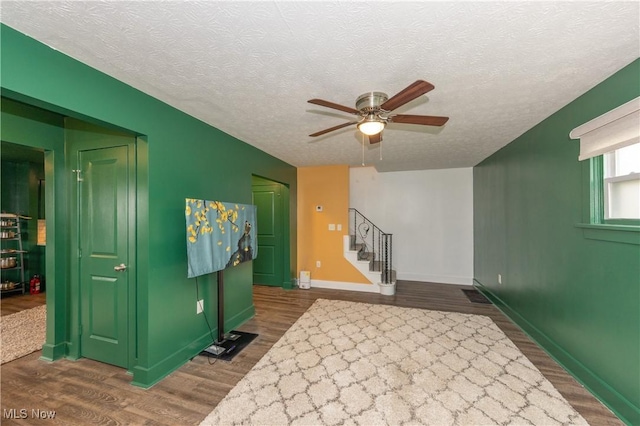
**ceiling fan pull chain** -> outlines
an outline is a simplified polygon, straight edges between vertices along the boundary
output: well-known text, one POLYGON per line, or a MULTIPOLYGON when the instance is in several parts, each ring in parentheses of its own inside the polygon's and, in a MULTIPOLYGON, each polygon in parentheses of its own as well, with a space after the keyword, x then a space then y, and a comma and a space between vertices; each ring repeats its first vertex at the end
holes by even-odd
POLYGON ((364 153, 364 147, 365 141, 364 143, 365 137, 363 133, 362 136, 362 166, 365 166, 364 153))
POLYGON ((380 143, 379 158, 381 162, 382 160, 382 150, 383 142, 381 139, 380 143))

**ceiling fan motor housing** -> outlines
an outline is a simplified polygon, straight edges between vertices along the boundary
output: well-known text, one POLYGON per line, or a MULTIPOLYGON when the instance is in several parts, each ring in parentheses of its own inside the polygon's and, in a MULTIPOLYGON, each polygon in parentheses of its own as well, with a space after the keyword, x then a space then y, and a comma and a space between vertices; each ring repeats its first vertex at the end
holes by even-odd
POLYGON ((356 109, 366 114, 367 113, 375 111, 380 111, 380 106, 389 99, 386 93, 380 92, 369 92, 359 96, 356 101, 356 109))

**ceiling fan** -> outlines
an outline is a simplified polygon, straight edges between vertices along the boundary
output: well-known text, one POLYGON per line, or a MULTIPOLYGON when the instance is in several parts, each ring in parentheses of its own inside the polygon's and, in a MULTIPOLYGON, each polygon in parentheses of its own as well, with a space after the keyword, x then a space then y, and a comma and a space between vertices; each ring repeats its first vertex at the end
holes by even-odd
POLYGON ((307 102, 360 116, 359 120, 347 122, 309 135, 315 137, 355 124, 357 125, 358 130, 367 135, 371 144, 379 143, 382 139, 382 132, 388 123, 398 123, 437 126, 442 126, 448 121, 450 117, 399 114, 391 115, 392 111, 426 93, 434 89, 432 84, 423 80, 418 80, 390 98, 383 92, 371 92, 363 94, 356 99, 356 109, 320 99, 312 99, 307 102))

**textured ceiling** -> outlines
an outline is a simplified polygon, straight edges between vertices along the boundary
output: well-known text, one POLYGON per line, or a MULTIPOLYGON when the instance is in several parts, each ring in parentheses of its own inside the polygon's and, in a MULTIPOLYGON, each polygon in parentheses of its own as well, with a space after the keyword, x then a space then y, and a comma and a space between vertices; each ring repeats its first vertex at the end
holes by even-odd
POLYGON ((473 166, 640 55, 640 2, 293 2, 275 1, 253 2, 143 2, 109 1, 103 2, 1 1, 0 21, 295 166, 338 164, 360 165, 362 160, 382 171, 466 167, 473 166), (442 128, 396 124, 387 126, 382 146, 361 146, 361 138, 353 125, 314 139, 306 135, 351 120, 353 116, 305 102, 314 97, 353 107, 357 96, 368 91, 382 91, 391 96, 419 78, 433 83, 436 89, 398 109, 396 113, 450 116, 449 122, 442 128))

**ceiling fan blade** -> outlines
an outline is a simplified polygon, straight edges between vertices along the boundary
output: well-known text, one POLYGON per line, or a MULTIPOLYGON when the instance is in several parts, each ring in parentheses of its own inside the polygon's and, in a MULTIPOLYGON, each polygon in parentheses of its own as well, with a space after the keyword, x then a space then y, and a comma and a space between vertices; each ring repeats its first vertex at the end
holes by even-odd
POLYGON ((389 99, 381 105, 381 108, 387 111, 391 111, 430 91, 434 89, 434 86, 430 83, 423 80, 418 80, 389 99))
POLYGON ((369 142, 370 144, 374 144, 378 143, 382 141, 382 132, 379 133, 374 135, 372 135, 368 136, 369 142))
POLYGON ((406 115, 400 114, 389 117, 389 120, 394 123, 416 124, 421 125, 437 126, 441 126, 445 124, 449 119, 449 117, 434 116, 414 115, 406 115))
POLYGON ((341 105, 327 101, 319 99, 310 99, 312 100, 308 100, 308 102, 314 104, 326 107, 343 111, 348 113, 355 114, 359 114, 359 111, 353 108, 341 105))
POLYGON ((337 130, 348 126, 357 123, 356 121, 351 121, 353 122, 349 122, 345 123, 326 129, 323 130, 309 135, 310 137, 314 137, 318 136, 337 130))

